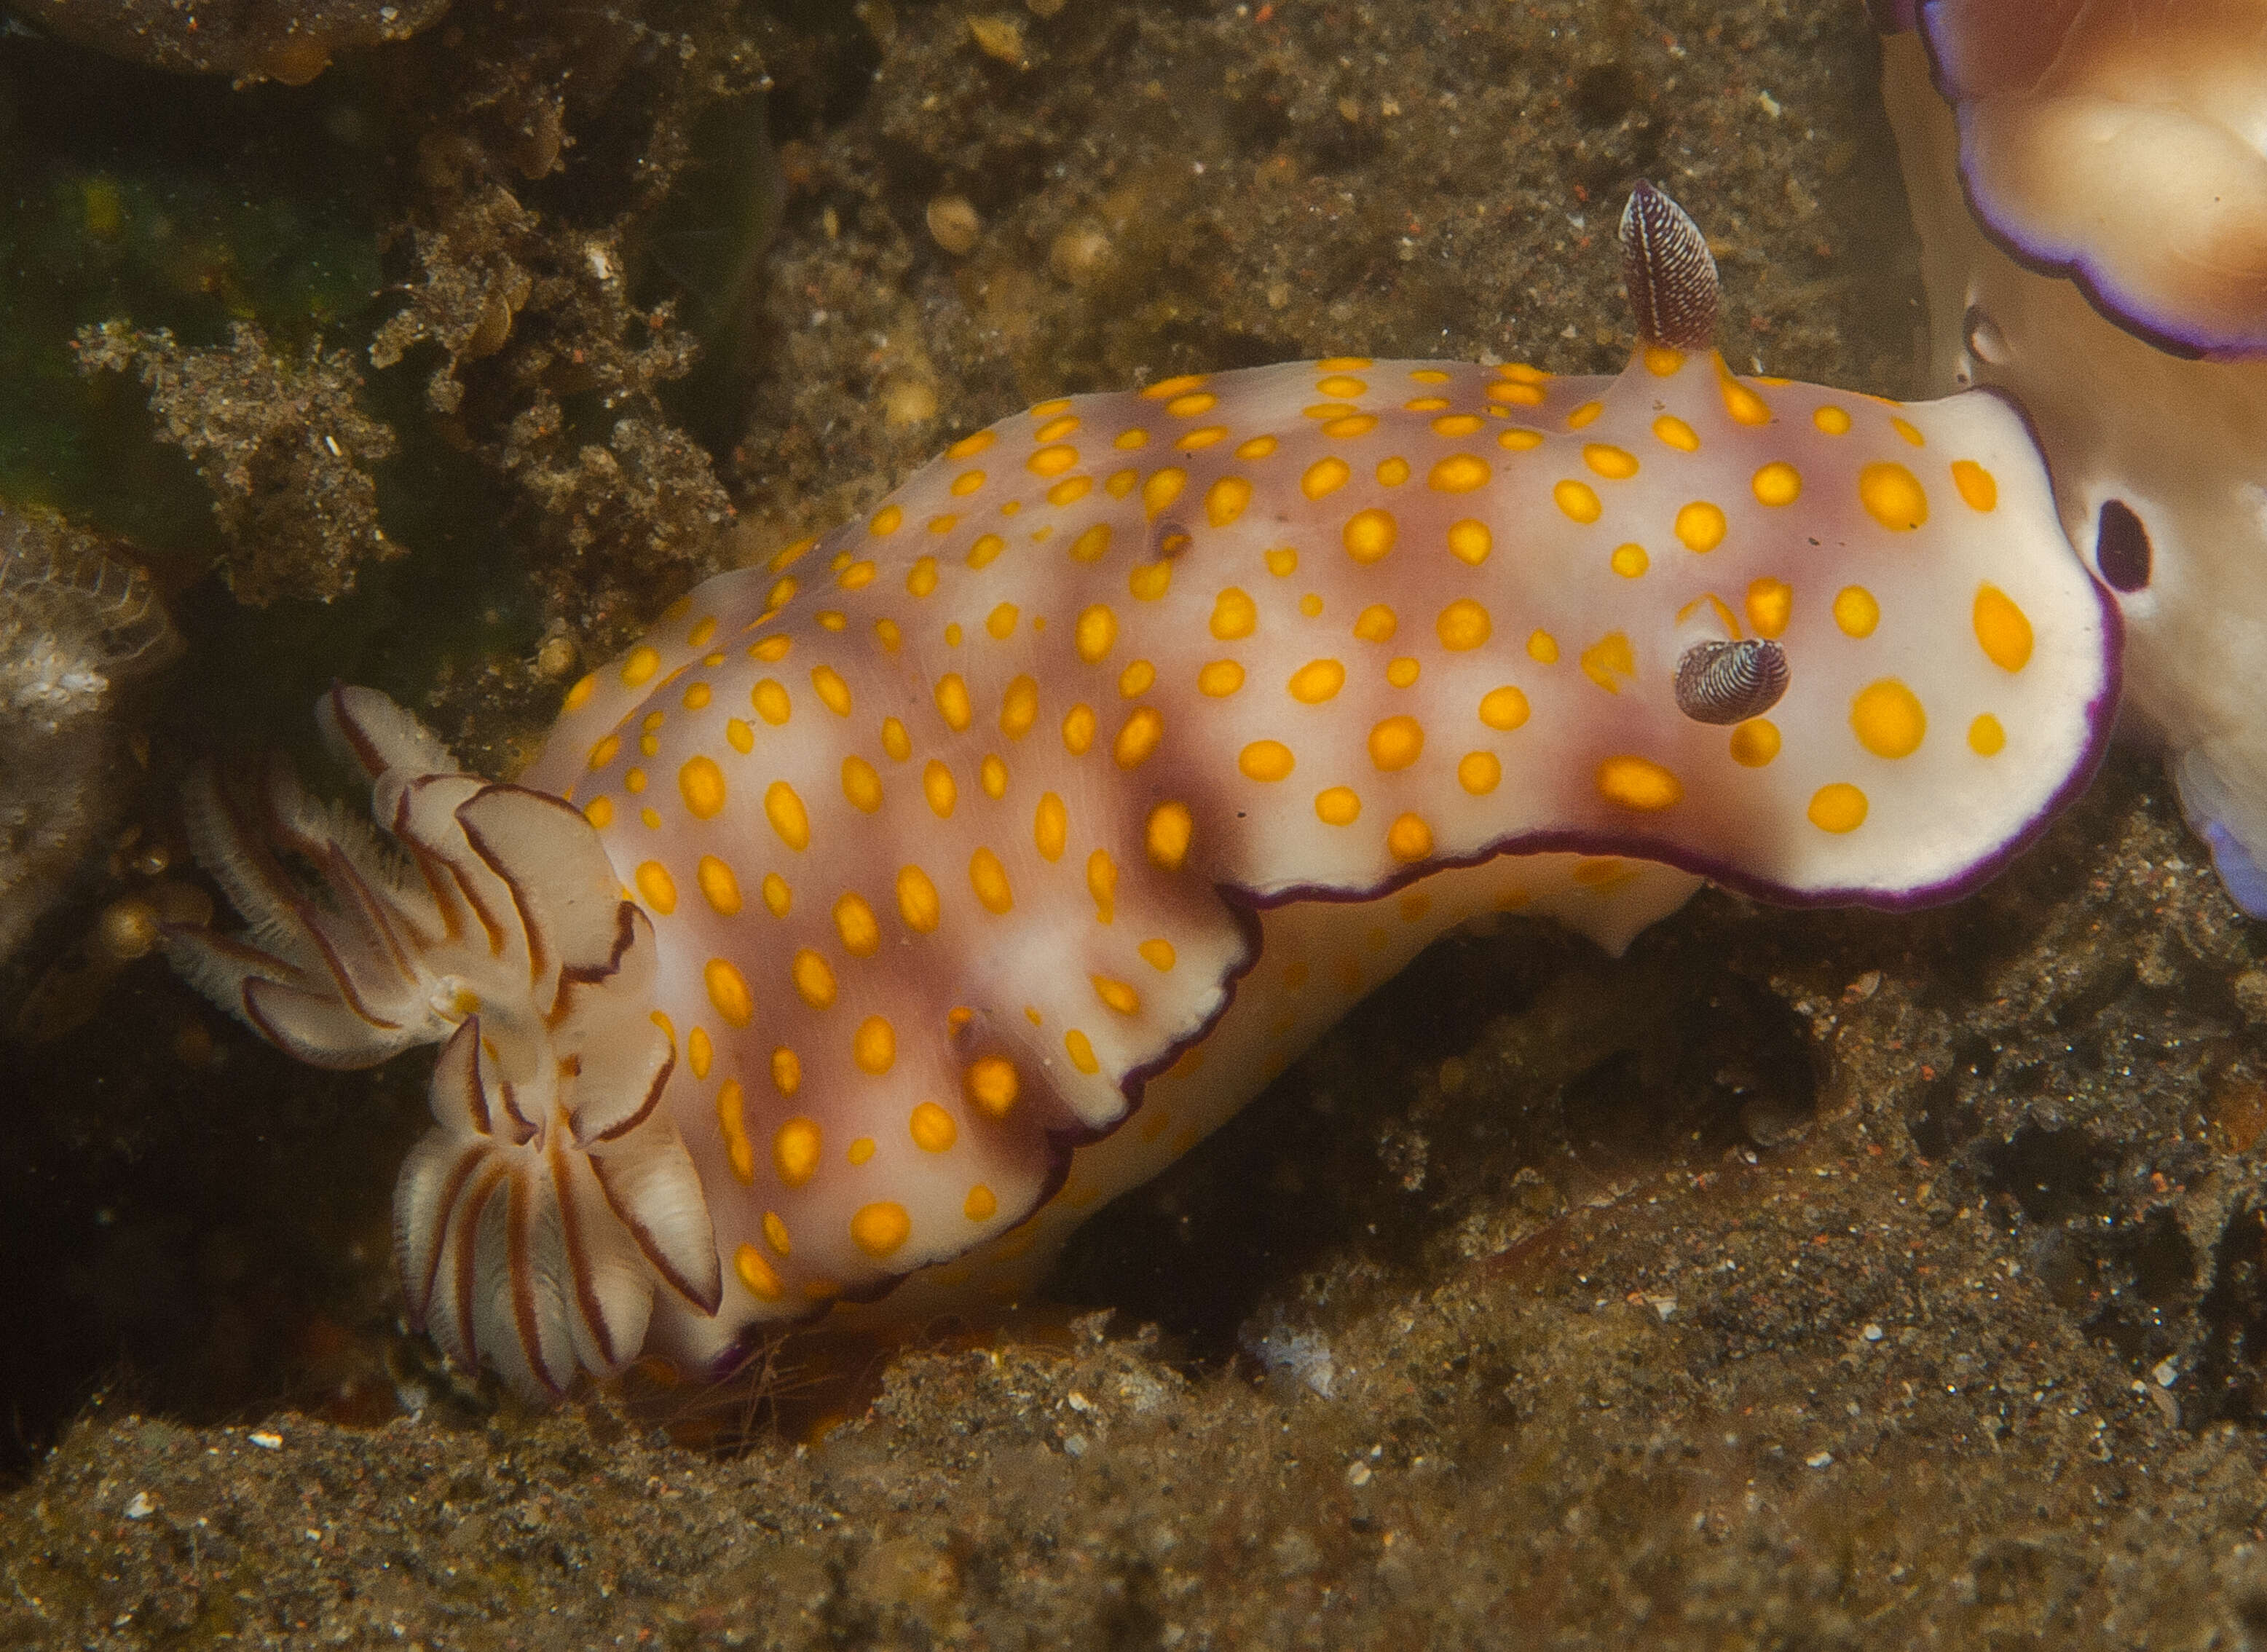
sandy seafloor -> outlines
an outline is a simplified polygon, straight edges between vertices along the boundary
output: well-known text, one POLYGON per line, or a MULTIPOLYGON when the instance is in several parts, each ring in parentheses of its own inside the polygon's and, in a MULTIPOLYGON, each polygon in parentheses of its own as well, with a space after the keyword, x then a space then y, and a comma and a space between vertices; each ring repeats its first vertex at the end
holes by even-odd
MULTIPOLYGON (((888 1352, 787 1349, 765 1394, 714 1405, 642 1385, 539 1416, 446 1378, 400 1328, 385 1256, 386 1192, 422 1112, 422 1056, 374 1077, 306 1075, 198 1006, 153 967, 119 983, 90 1027, 6 1056, 11 1409, 26 1464, 0 1498, 0 1646, 555 1647, 2234 1648, 2265 1644, 2267 970, 2143 751, 2124 750, 2036 851, 1975 900, 1918 917, 1777 912, 1708 892, 1617 961, 1538 927, 1445 942, 1367 1004, 1214 1140, 1082 1235, 1049 1309, 888 1352), (759 1420, 745 1450, 701 1447, 743 1410, 759 1420)), ((1734 363, 1893 393, 1918 389, 1916 259, 1855 0, 1067 2, 1051 17, 1000 4, 863 6, 856 28, 771 17, 778 229, 752 282, 737 439, 711 444, 738 523, 670 578, 725 566, 841 519, 954 436, 1047 393, 1333 352, 1522 357, 1560 371, 1611 371, 1627 347, 1610 229, 1629 182, 1652 176, 1696 213, 1718 250, 1734 363), (965 254, 943 250, 924 219, 939 194, 965 196, 980 223, 965 254)), ((419 704, 481 762, 525 749, 560 683, 502 657, 437 674, 419 704)), ((578 646, 604 653, 631 624, 551 561, 527 574, 578 646)))

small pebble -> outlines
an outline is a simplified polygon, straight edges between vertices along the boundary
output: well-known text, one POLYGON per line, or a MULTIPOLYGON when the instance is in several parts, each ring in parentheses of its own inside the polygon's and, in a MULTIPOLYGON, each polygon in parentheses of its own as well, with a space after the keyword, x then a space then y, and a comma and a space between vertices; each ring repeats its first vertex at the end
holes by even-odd
POLYGON ((1367 1485, 1372 1478, 1372 1471, 1367 1462, 1356 1461, 1347 1467, 1346 1477, 1349 1485, 1357 1488, 1367 1485))
POLYGON ((146 1518, 154 1512, 156 1506, 155 1502, 146 1491, 136 1491, 124 1506, 123 1512, 127 1519, 138 1521, 146 1518))
POLYGON ((932 238, 942 249, 956 256, 965 256, 977 243, 983 223, 975 206, 961 194, 943 194, 932 199, 926 210, 926 222, 932 238))
POLYGON ((900 428, 922 424, 936 417, 938 400, 935 387, 924 379, 898 378, 886 382, 882 390, 883 413, 887 426, 900 428))
POLYGON ((1877 1323, 1869 1322, 1862 1327, 1861 1334, 1864 1340, 1869 1343, 1878 1342, 1882 1340, 1884 1334, 1883 1327, 1877 1323))
POLYGON ((247 1436, 251 1444, 267 1450, 280 1450, 284 1443, 280 1434, 268 1430, 255 1430, 247 1436))
POLYGON ((1811 1455, 1805 1459, 1807 1466, 1814 1469, 1823 1469, 1832 1465, 1833 1458, 1830 1451, 1821 1451, 1811 1455))

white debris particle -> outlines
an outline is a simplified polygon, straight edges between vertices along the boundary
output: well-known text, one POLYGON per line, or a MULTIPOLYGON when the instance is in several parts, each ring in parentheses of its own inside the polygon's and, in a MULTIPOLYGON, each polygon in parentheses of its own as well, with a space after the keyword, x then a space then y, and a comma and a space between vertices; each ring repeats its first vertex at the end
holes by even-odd
POLYGON ((280 1450, 284 1443, 280 1434, 268 1430, 255 1430, 247 1436, 252 1444, 268 1450, 280 1450))
POLYGON ((156 1502, 146 1491, 137 1490, 123 1507, 123 1513, 128 1519, 139 1521, 146 1518, 155 1511, 156 1502))

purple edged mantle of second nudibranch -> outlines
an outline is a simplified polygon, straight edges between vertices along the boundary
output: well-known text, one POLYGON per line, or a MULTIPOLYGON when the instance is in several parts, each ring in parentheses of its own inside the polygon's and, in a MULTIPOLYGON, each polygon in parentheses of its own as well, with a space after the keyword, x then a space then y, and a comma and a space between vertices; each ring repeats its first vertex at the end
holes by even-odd
POLYGON ((249 801, 205 783, 191 797, 196 840, 249 927, 175 934, 174 955, 202 988, 302 1058, 349 1065, 435 1042, 434 1129, 403 1170, 396 1224, 409 1309, 454 1357, 491 1362, 522 1391, 554 1393, 647 1352, 714 1368, 761 1329, 820 1314, 914 1316, 1026 1290, 1078 1220, 1215 1129, 1354 1001, 1447 927, 1499 911, 1553 917, 1617 950, 1708 877, 1775 901, 1907 906, 1961 894, 2029 840, 2098 762, 2117 687, 2117 623, 2058 529, 2046 476, 2021 417, 1990 394, 1916 406, 1730 372, 1713 349, 1717 276, 1699 232, 1666 197, 1641 186, 1623 219, 1624 264, 1640 344, 1618 377, 1561 378, 1527 366, 1334 358, 1048 401, 961 440, 861 519, 697 588, 630 653, 577 683, 541 757, 517 787, 464 776, 409 716, 366 690, 334 693, 325 726, 372 782, 374 814, 409 864, 278 773, 249 801))

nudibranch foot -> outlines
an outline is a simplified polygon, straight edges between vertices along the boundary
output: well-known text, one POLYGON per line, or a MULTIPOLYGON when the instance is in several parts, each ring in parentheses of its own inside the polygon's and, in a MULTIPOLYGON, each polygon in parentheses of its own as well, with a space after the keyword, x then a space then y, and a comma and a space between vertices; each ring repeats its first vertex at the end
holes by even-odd
POLYGON ((201 845, 252 925, 246 941, 181 941, 199 983, 283 1047, 335 1061, 438 1042, 432 1136, 402 1180, 400 1261, 411 1304, 454 1355, 490 1358, 523 1391, 553 1391, 646 1349, 714 1368, 760 1329, 820 1313, 912 1315, 1022 1290, 1082 1217, 1202 1140, 1359 998, 1449 927, 1503 911, 1552 916, 1616 948, 1710 877, 1779 902, 1918 905, 1964 892, 2036 834, 2099 757, 2116 672, 2116 625, 2063 538, 2022 419, 1989 394, 1918 406, 1732 373, 1711 347, 1717 275, 1697 226, 1649 186, 1623 217, 1639 348, 1618 378, 1560 378, 1531 367, 1338 357, 1047 401, 961 440, 863 517, 693 590, 632 651, 576 684, 524 789, 482 785, 383 700, 341 690, 329 714, 415 875, 282 786, 257 820, 205 808, 201 845), (322 879, 320 903, 280 872, 263 837, 322 879))

